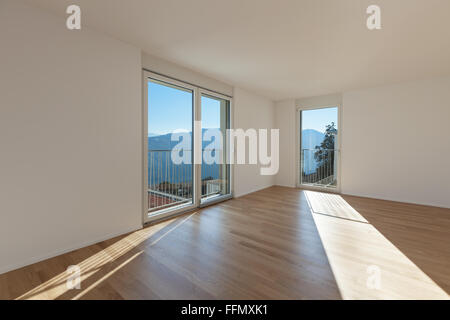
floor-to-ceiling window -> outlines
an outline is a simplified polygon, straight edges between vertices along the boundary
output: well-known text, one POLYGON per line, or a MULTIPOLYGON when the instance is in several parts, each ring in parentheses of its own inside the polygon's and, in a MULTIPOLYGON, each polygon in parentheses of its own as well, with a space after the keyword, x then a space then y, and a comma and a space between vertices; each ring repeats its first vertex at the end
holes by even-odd
POLYGON ((229 152, 227 138, 227 132, 231 124, 231 99, 226 96, 216 93, 182 82, 148 72, 144 76, 146 100, 145 109, 145 146, 146 150, 145 167, 146 175, 144 179, 147 212, 144 217, 145 221, 186 211, 201 205, 205 205, 231 197, 231 167, 227 161, 229 152))
POLYGON ((201 96, 201 112, 202 134, 202 155, 203 159, 201 167, 201 203, 218 199, 218 198, 230 195, 230 164, 227 163, 227 149, 229 145, 227 131, 230 127, 230 101, 226 99, 203 93, 201 96))
POLYGON ((339 165, 339 141, 338 137, 339 107, 325 107, 327 108, 304 109, 299 111, 300 143, 299 166, 300 164, 299 181, 299 185, 313 187, 337 189, 339 185, 338 175, 339 165))
POLYGON ((193 146, 192 139, 185 141, 186 145, 181 156, 188 160, 178 163, 172 161, 172 152, 176 152, 178 141, 172 138, 179 133, 184 132, 191 137, 193 122, 194 93, 192 89, 148 78, 148 112, 147 116, 148 162, 147 174, 148 188, 148 208, 150 212, 185 204, 192 204, 194 191, 192 154, 193 146))

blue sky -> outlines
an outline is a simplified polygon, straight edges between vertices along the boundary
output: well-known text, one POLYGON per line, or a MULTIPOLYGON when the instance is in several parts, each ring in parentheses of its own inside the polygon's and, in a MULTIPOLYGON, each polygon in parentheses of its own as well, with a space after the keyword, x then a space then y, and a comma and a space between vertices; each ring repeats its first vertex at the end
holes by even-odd
MULTIPOLYGON (((148 133, 157 135, 170 133, 177 129, 192 131, 192 105, 193 92, 170 87, 149 81, 148 86, 149 107, 148 114, 148 133)), ((201 100, 202 104, 202 128, 219 128, 220 124, 220 101, 202 96, 201 100)))
MULTIPOLYGON (((171 133, 177 129, 192 131, 192 105, 193 93, 190 91, 186 91, 149 81, 148 86, 149 101, 148 124, 148 133, 157 135, 171 133)), ((337 114, 338 110, 335 106, 334 108, 328 108, 302 111, 302 129, 313 129, 321 132, 325 132, 325 125, 335 122, 337 128, 337 114)), ((202 106, 202 128, 220 128, 220 101, 208 97, 202 96, 201 100, 202 106)))
POLYGON ((311 110, 306 110, 302 112, 302 130, 309 129, 313 129, 320 132, 325 132, 326 125, 333 123, 332 122, 336 123, 336 129, 338 125, 337 121, 338 117, 338 110, 337 106, 332 108, 328 108, 311 110))
POLYGON ((220 128, 220 101, 207 97, 203 96, 201 97, 202 115, 201 113, 202 121, 202 128, 220 128))

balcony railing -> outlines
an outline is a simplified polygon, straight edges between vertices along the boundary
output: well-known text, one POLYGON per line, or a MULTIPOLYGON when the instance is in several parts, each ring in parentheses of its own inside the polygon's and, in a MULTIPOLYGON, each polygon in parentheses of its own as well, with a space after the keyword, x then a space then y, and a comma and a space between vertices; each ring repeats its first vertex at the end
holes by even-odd
MULTIPOLYGON (((148 150, 148 206, 149 210, 157 210, 191 202, 193 197, 193 173, 191 164, 173 164, 171 157, 172 150, 148 150)), ((201 168, 202 175, 202 179, 201 187, 202 197, 208 197, 222 193, 223 185, 223 178, 220 164, 202 164, 201 168)), ((183 150, 188 153, 184 156, 191 159, 192 154, 191 150, 183 150)))
POLYGON ((301 149, 301 184, 329 187, 337 187, 337 162, 338 150, 334 149, 301 149))

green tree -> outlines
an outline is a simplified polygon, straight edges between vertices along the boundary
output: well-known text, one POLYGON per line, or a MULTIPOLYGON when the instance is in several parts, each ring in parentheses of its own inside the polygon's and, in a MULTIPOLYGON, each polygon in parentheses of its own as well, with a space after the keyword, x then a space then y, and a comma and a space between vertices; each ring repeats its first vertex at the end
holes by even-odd
POLYGON ((316 169, 319 170, 326 165, 329 168, 334 169, 334 163, 335 153, 334 148, 335 150, 335 141, 337 133, 336 125, 333 121, 331 124, 326 126, 325 136, 324 139, 320 145, 315 147, 316 151, 314 155, 315 160, 319 163, 319 167, 316 169))

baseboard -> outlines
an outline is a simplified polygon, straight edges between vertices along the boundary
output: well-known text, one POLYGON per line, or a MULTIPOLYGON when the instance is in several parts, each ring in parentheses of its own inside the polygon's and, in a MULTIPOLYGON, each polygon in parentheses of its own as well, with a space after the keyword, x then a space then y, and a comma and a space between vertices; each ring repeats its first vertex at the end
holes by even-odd
POLYGON ((260 187, 256 189, 252 189, 252 190, 244 193, 238 194, 236 194, 235 193, 234 198, 239 198, 249 194, 263 190, 274 186, 274 184, 266 186, 263 187, 260 187))
POLYGON ((389 197, 373 195, 352 193, 342 192, 341 193, 342 195, 353 196, 363 198, 378 200, 390 201, 393 202, 404 203, 408 204, 425 206, 438 208, 449 209, 450 209, 450 207, 448 207, 431 203, 425 202, 420 202, 408 200, 404 200, 394 199, 389 197))
POLYGON ((284 187, 289 188, 296 188, 296 186, 294 185, 287 184, 283 184, 275 183, 274 186, 284 187))
POLYGON ((420 202, 408 200, 401 200, 383 196, 364 194, 359 193, 337 192, 334 190, 327 190, 313 189, 306 187, 300 187, 296 186, 296 187, 281 185, 276 184, 275 186, 294 188, 303 190, 307 190, 321 192, 332 193, 344 195, 370 199, 377 200, 381 200, 395 202, 415 205, 419 205, 438 208, 450 209, 450 207, 428 202, 420 202))
POLYGON ((123 235, 142 229, 134 227, 124 231, 109 234, 98 238, 94 240, 83 242, 71 247, 60 250, 55 251, 51 253, 31 258, 26 260, 19 263, 8 265, 0 268, 0 275, 5 273, 19 269, 45 260, 50 259, 63 254, 96 244, 100 242, 114 238, 123 235))

